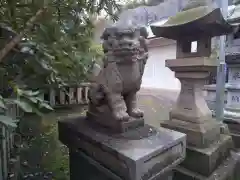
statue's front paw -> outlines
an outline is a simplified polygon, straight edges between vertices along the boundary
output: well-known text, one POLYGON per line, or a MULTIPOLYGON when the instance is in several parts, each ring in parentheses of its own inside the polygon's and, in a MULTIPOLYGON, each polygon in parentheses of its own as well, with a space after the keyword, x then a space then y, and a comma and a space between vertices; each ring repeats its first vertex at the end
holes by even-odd
POLYGON ((131 116, 137 118, 143 117, 144 115, 143 111, 140 110, 140 109, 135 108, 134 110, 133 108, 131 112, 129 112, 130 117, 131 116))
POLYGON ((115 118, 116 119, 120 121, 128 121, 130 117, 127 113, 128 112, 122 111, 117 111, 119 112, 115 112, 113 113, 115 118))

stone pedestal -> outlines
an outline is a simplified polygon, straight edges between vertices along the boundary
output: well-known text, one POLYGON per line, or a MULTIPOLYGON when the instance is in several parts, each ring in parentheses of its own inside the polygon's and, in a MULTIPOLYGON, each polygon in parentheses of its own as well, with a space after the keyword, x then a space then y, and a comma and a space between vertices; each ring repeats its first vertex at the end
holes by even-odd
POLYGON ((175 76, 181 81, 181 91, 178 98, 176 105, 170 113, 170 121, 163 122, 162 126, 182 132, 187 133, 187 143, 190 145, 195 146, 199 148, 206 148, 217 139, 219 138, 220 134, 220 126, 212 117, 212 113, 208 107, 203 94, 202 90, 204 86, 209 75, 208 71, 215 66, 215 61, 212 61, 207 58, 199 57, 193 58, 167 60, 165 65, 175 72, 175 76))
POLYGON ((172 60, 166 60, 166 66, 176 72, 176 76, 181 82, 181 91, 175 107, 170 114, 170 120, 162 123, 163 127, 179 131, 187 134, 187 149, 186 158, 182 164, 177 168, 174 174, 174 180, 182 179, 186 180, 191 179, 193 180, 212 179, 216 176, 222 176, 222 179, 230 179, 233 177, 233 173, 236 161, 231 160, 230 151, 233 147, 232 142, 232 138, 229 136, 220 134, 220 129, 221 125, 216 120, 212 118, 212 113, 208 107, 204 98, 203 89, 209 74, 208 72, 215 67, 214 61, 204 57, 197 57, 193 58, 189 58, 172 60), (225 173, 225 177, 221 174, 226 164, 229 168, 224 169, 225 173))
POLYGON ((228 102, 224 112, 224 122, 228 125, 230 133, 232 135, 235 146, 235 148, 240 148, 240 55, 232 55, 227 56, 226 61, 228 65, 229 71, 229 80, 226 88, 228 92, 227 101, 228 102))
POLYGON ((121 133, 112 133, 103 128, 92 123, 84 117, 69 119, 59 122, 59 137, 61 141, 69 147, 70 153, 70 162, 71 180, 151 180, 172 180, 172 169, 182 162, 185 157, 185 149, 186 137, 184 134, 162 128, 155 128, 147 125, 121 133))

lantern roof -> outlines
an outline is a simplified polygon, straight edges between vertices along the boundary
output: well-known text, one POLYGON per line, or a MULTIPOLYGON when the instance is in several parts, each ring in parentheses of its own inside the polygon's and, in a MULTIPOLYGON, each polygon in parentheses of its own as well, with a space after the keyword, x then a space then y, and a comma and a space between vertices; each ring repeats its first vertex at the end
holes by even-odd
POLYGON ((233 32, 234 26, 230 24, 226 21, 222 15, 220 8, 219 8, 213 4, 209 4, 204 1, 200 3, 196 1, 192 0, 183 10, 184 11, 179 12, 174 16, 170 17, 164 24, 160 25, 155 24, 151 25, 152 33, 158 37, 163 37, 176 40, 184 37, 189 38, 196 40, 204 36, 208 36, 212 37, 227 34, 233 32))

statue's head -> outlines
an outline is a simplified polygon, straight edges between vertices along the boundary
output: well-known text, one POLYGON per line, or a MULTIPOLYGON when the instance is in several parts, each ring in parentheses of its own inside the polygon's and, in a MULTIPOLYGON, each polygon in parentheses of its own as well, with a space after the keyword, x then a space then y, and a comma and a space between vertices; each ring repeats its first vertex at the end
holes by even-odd
POLYGON ((110 53, 114 56, 123 57, 132 57, 137 56, 141 47, 140 46, 140 37, 147 37, 147 32, 145 28, 131 27, 120 27, 114 26, 109 28, 106 28, 102 36, 103 42, 103 47, 104 53, 110 53))

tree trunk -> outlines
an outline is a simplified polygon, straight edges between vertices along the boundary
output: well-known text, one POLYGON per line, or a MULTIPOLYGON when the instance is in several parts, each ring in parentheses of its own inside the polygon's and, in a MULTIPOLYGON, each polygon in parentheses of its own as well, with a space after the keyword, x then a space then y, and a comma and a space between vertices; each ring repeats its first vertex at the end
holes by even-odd
POLYGON ((46 12, 47 8, 48 7, 45 7, 41 9, 36 13, 36 15, 31 18, 26 24, 26 26, 24 30, 17 35, 7 44, 6 45, 0 52, 0 62, 2 62, 5 56, 20 42, 24 36, 31 28, 34 24, 35 21, 40 17, 41 17, 44 12, 46 12))

